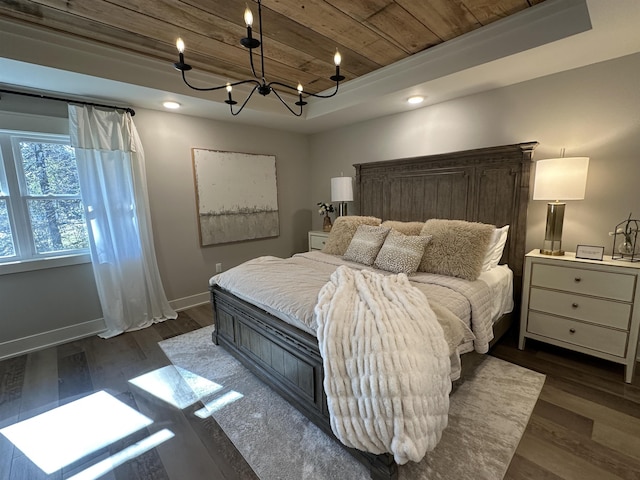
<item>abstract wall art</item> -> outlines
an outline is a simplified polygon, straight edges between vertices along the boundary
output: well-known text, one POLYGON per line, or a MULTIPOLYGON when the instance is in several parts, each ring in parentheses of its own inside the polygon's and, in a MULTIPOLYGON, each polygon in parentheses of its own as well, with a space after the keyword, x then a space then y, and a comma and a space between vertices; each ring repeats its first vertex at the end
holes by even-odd
POLYGON ((203 246, 279 236, 279 223, 276 174, 276 156, 211 150, 193 148, 192 153, 200 242, 203 246))

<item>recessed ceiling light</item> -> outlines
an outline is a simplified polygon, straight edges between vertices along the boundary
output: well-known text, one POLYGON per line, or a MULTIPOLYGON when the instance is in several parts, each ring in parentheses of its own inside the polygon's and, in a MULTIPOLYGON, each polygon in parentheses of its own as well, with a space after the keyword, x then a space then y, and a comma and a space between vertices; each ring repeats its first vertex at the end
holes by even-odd
POLYGON ((171 101, 167 101, 163 102, 163 104, 164 107, 170 109, 176 109, 180 108, 181 104, 177 102, 171 101))
POLYGON ((423 102, 424 101, 424 97, 422 96, 411 96, 413 97, 409 97, 407 101, 410 104, 418 104, 423 102))

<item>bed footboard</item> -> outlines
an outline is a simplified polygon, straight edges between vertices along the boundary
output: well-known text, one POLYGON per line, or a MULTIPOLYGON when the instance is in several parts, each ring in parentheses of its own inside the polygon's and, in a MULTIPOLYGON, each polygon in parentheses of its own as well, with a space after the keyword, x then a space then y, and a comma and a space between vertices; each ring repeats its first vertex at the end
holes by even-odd
MULTIPOLYGON (((211 289, 211 296, 216 328, 213 334, 213 341, 227 350, 252 372, 289 402, 315 424, 342 445, 335 437, 330 426, 330 419, 323 387, 323 371, 322 360, 315 337, 291 326, 253 305, 238 298, 214 285, 211 289)), ((397 466, 390 454, 376 455, 344 447, 361 462, 370 468, 373 480, 397 479, 398 475, 397 466)))

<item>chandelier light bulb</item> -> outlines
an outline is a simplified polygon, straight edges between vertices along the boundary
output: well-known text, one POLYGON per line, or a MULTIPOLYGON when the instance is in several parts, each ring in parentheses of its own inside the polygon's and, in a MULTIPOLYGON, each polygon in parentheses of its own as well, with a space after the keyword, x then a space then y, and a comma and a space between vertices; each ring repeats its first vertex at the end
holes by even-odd
POLYGON ((226 90, 228 94, 227 96, 227 100, 225 100, 225 104, 226 103, 231 106, 232 106, 238 103, 232 99, 232 85, 228 82, 226 85, 226 90))
POLYGON ((246 24, 247 27, 251 27, 253 22, 253 16, 251 11, 247 6, 244 13, 244 20, 246 24))
POLYGON ((336 66, 340 66, 341 60, 341 56, 337 48, 334 57, 334 62, 336 66))
POLYGON ((176 42, 176 46, 179 52, 180 53, 184 53, 185 45, 183 40, 179 37, 176 42))
POLYGON ((297 88, 298 96, 298 102, 294 103, 297 105, 301 107, 301 108, 308 103, 304 101, 302 97, 303 89, 301 82, 298 82, 297 88))

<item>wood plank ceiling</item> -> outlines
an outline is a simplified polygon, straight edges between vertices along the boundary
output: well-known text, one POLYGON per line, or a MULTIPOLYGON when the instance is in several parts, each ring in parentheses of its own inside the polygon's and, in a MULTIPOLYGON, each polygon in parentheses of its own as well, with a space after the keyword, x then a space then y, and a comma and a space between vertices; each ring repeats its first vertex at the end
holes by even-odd
MULTIPOLYGON (((299 80, 309 92, 319 92, 334 85, 328 78, 335 73, 332 57, 337 47, 342 56, 341 72, 348 81, 537 4, 544 0, 262 0, 266 78, 295 85, 299 80)), ((252 78, 246 49, 240 45, 239 38, 246 36, 243 14, 246 3, 252 8, 255 20, 254 29, 257 36, 257 4, 253 0, 0 0, 0 18, 23 22, 138 54, 166 61, 169 69, 177 59, 176 38, 181 36, 186 43, 185 60, 195 68, 233 80, 252 78)))

